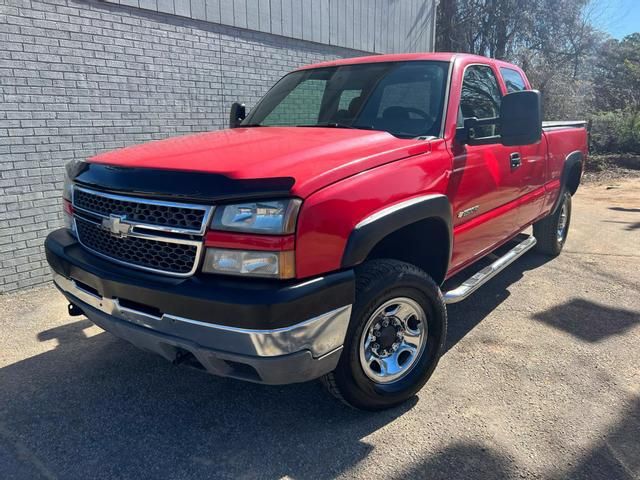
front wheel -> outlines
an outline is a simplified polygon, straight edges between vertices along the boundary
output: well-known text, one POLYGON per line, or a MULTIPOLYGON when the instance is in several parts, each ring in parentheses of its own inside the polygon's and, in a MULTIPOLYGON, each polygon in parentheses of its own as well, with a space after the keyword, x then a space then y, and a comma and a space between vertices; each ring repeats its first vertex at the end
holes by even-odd
POLYGON ((393 260, 374 260, 364 264, 356 270, 356 299, 342 355, 336 369, 324 377, 323 381, 333 395, 353 407, 369 410, 380 410, 400 404, 414 395, 428 380, 435 368, 443 349, 446 336, 447 320, 446 309, 440 289, 424 271, 410 264, 393 260))
POLYGON ((554 213, 540 220, 533 225, 533 234, 537 241, 536 250, 541 253, 552 256, 559 255, 566 241, 570 224, 571 216, 572 198, 569 192, 565 191, 561 193, 560 204, 554 213))

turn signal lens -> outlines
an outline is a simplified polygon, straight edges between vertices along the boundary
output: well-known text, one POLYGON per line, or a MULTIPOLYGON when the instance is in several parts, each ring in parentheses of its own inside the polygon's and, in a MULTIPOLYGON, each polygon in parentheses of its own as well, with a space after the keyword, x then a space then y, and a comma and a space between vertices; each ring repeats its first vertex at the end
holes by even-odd
POLYGON ((251 251, 211 248, 207 248, 202 272, 209 273, 286 279, 295 277, 294 251, 251 251))
POLYGON ((72 235, 76 236, 75 227, 75 223, 73 219, 73 207, 70 201, 64 198, 63 199, 63 220, 65 228, 69 230, 72 235))

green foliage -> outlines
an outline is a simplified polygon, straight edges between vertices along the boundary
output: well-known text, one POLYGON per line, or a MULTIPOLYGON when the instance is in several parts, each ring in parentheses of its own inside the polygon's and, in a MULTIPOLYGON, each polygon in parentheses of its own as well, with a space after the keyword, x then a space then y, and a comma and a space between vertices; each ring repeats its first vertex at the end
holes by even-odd
POLYGON ((608 153, 612 152, 621 153, 631 153, 640 154, 640 111, 628 109, 606 112, 597 114, 592 117, 591 142, 591 147, 594 152, 599 153, 608 153))
POLYGON ((634 33, 621 40, 610 39, 602 43, 594 62, 595 74, 594 90, 596 94, 595 107, 602 111, 623 110, 640 111, 640 33, 634 33))
POLYGON ((592 117, 593 124, 592 133, 592 149, 597 152, 640 153, 640 33, 634 33, 621 40, 609 39, 602 43, 594 60, 593 90, 594 94, 592 106, 597 112, 592 117))
POLYGON ((503 59, 518 64, 525 70, 533 87, 542 91, 545 120, 591 119, 593 123, 592 134, 592 148, 597 152, 640 153, 640 33, 634 33, 621 40, 613 39, 598 29, 597 8, 587 0, 439 0, 437 30, 437 50, 468 52, 503 59))

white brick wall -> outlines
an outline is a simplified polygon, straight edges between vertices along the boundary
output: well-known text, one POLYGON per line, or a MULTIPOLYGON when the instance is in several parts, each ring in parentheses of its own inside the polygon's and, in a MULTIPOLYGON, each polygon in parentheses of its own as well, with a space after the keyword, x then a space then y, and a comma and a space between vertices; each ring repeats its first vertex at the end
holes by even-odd
POLYGON ((229 104, 241 99, 251 106, 282 75, 296 66, 332 58, 358 55, 362 52, 350 50, 97 1, 49 0, 4 0, 0 5, 0 200, 0 293, 44 282, 48 279, 48 268, 44 257, 43 242, 48 232, 61 225, 60 191, 64 164, 71 159, 83 159, 95 153, 153 139, 220 128, 227 123, 229 104))

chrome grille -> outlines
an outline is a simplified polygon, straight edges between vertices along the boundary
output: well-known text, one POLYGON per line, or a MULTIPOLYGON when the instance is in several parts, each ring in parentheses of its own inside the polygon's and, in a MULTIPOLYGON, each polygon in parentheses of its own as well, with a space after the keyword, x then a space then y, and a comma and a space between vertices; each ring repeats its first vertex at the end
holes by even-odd
POLYGON ((176 274, 186 274, 190 273, 197 259, 198 247, 194 245, 167 242, 159 240, 128 236, 124 237, 115 237, 95 223, 76 217, 76 226, 79 237, 83 245, 89 249, 115 260, 140 267, 176 274))
POLYGON ((126 197, 74 187, 73 199, 75 226, 79 241, 85 248, 98 255, 115 262, 139 269, 181 277, 192 275, 196 270, 199 263, 203 242, 203 236, 213 208, 206 206, 183 204, 177 204, 133 197, 126 197), (108 228, 115 219, 119 228, 108 228))
POLYGON ((153 226, 166 227, 173 230, 177 229, 195 232, 201 232, 207 215, 207 207, 194 207, 184 204, 172 204, 168 202, 151 202, 131 197, 125 197, 86 190, 77 187, 74 191, 74 207, 92 213, 107 217, 112 214, 125 216, 128 221, 153 226))

